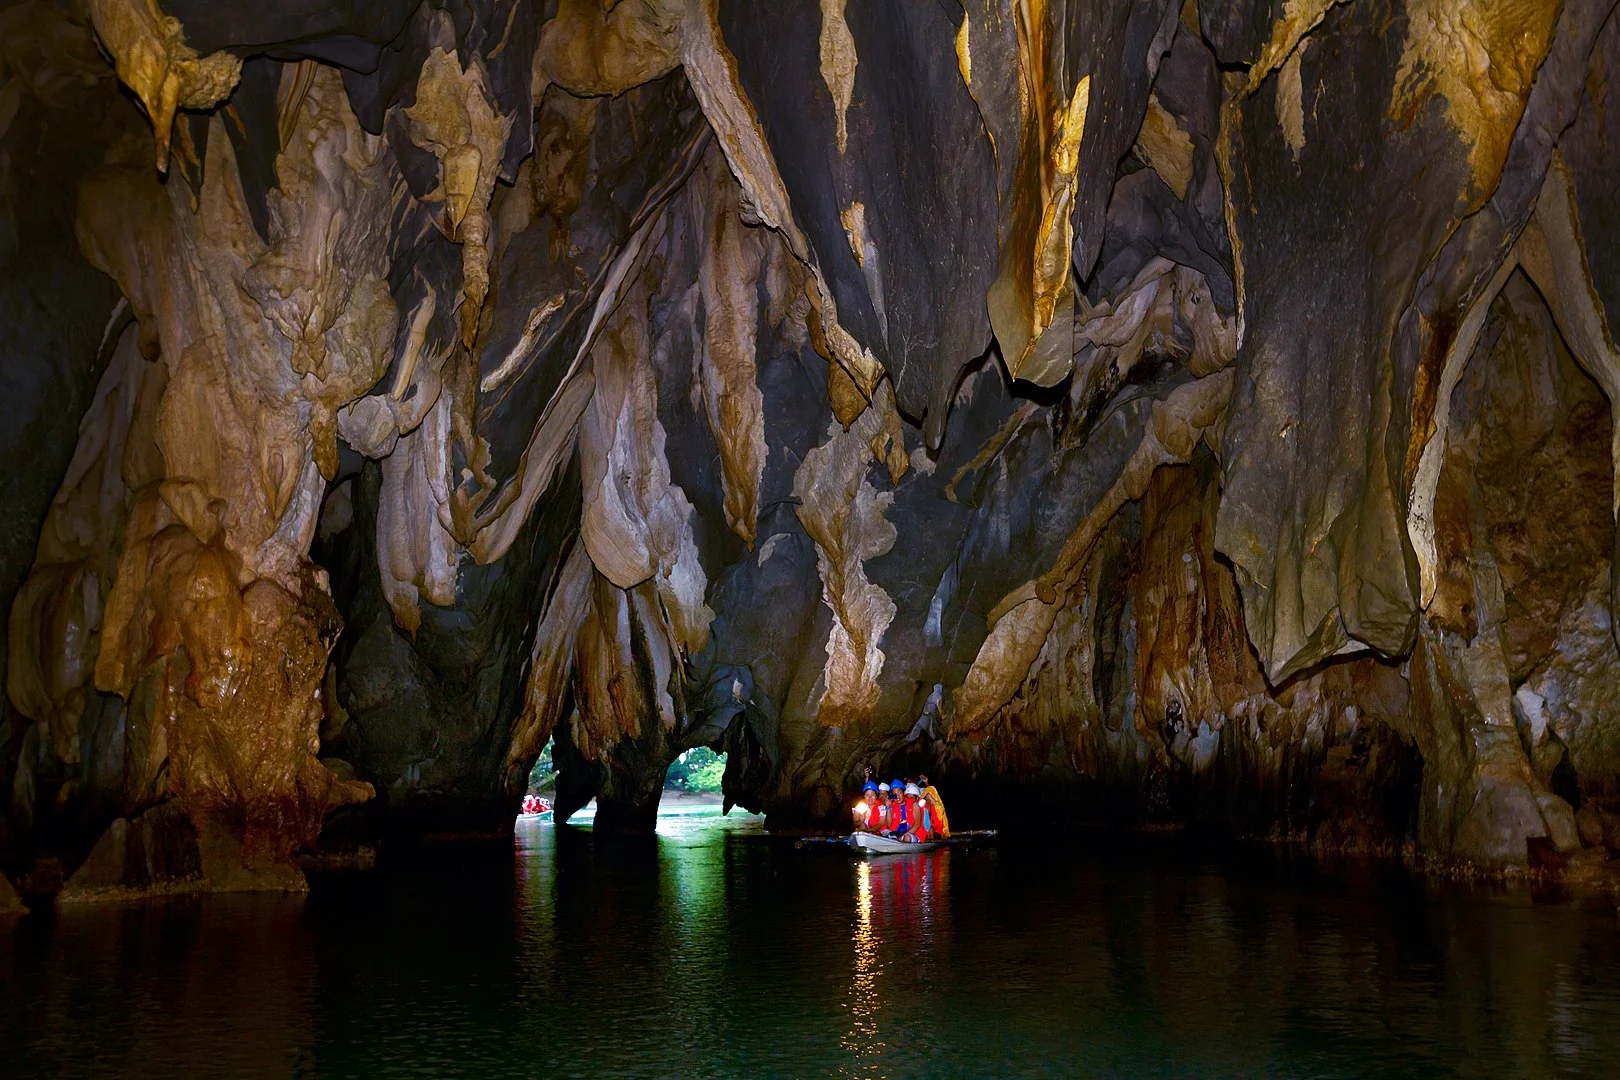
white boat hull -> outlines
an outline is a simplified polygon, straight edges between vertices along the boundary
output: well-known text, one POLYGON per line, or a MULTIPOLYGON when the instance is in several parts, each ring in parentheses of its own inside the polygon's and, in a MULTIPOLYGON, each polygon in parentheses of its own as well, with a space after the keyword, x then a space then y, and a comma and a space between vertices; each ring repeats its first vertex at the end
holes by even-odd
POLYGON ((915 853, 932 850, 938 846, 935 842, 909 842, 872 833, 857 832, 850 835, 846 842, 851 849, 862 855, 877 855, 915 853))

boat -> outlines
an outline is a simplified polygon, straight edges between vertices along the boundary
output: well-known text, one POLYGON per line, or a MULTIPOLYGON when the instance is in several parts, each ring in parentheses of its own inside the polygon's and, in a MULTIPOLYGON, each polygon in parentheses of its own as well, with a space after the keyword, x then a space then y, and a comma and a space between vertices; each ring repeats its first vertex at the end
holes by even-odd
POLYGON ((522 801, 519 818, 532 820, 547 821, 553 820, 553 812, 554 808, 552 800, 529 793, 522 801))
POLYGON ((918 842, 909 842, 891 837, 865 832, 854 832, 845 840, 850 848, 859 854, 869 856, 923 852, 935 849, 939 845, 934 841, 918 842))

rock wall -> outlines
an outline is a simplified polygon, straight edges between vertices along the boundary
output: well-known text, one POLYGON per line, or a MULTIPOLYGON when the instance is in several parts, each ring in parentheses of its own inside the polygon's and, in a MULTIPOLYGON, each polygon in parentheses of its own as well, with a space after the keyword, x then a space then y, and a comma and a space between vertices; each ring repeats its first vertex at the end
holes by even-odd
MULTIPOLYGON (((0 425, 0 450, 8 467, 0 475, 0 599, 8 608, 32 565, 45 518, 78 444, 80 424, 127 316, 115 286, 80 257, 73 235, 78 182, 97 163, 109 142, 139 128, 140 118, 123 110, 104 109, 115 80, 83 19, 74 22, 49 4, 7 4, 0 11, 0 218, 0 382, 6 405, 0 425)), ((6 699, 0 705, 0 850, 30 850, 36 827, 50 828, 33 813, 39 800, 49 805, 72 779, 31 716, 19 712, 6 699)))
POLYGON ((997 820, 1011 793, 1033 790, 1055 814, 1181 824, 1473 866, 1598 874, 1620 827, 1620 725, 1605 690, 1618 669, 1613 400, 1620 387, 1610 72, 1620 48, 1614 2, 1019 3, 439 0, 263 11, 183 0, 28 1, 7 6, 0 140, 10 228, 5 301, 20 314, 8 353, 12 535, 1 867, 36 883, 85 863, 77 889, 296 886, 295 860, 390 838, 500 831, 542 746, 554 736, 564 810, 598 797, 600 829, 649 829, 668 762, 699 744, 727 750, 726 798, 786 824, 834 821, 866 763, 942 776, 965 819, 997 820))

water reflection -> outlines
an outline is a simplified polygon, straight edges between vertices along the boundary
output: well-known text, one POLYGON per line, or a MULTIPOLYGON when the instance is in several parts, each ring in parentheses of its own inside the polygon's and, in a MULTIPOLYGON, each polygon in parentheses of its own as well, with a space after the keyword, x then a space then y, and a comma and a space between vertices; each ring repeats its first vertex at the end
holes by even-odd
POLYGON ((879 1036, 878 1016, 881 1010, 879 983, 880 966, 877 939, 873 926, 873 906, 872 863, 863 859, 856 867, 856 921, 852 936, 854 951, 854 972, 846 1005, 851 1015, 850 1029, 841 1044, 852 1060, 852 1067, 844 1068, 844 1076, 868 1075, 884 1048, 879 1036))
POLYGON ((887 1033, 894 1018, 905 1015, 909 1003, 925 999, 936 967, 936 928, 944 923, 948 898, 949 851, 859 859, 853 863, 854 881, 853 967, 845 1006, 850 1015, 849 1028, 840 1043, 848 1056, 840 1074, 865 1077, 890 1075, 887 1033))
POLYGON ((1117 1076, 1604 1075, 1620 1053, 1620 937, 1612 907, 1536 903, 1524 892, 1445 889, 1383 870, 1332 873, 1275 859, 1221 864, 1130 847, 1057 853, 1008 845, 858 861, 834 846, 798 850, 746 821, 671 821, 642 843, 597 842, 588 830, 529 828, 515 837, 515 852, 453 852, 372 875, 320 878, 310 899, 224 897, 69 912, 0 927, 0 1075, 518 1076, 1117 1076))
POLYGON ((51 919, 47 938, 38 927, 0 924, 0 1076, 156 1074, 158 1062, 170 1062, 195 1075, 295 1074, 308 1070, 315 1058, 318 1027, 315 1002, 305 990, 315 982, 316 965, 303 930, 304 901, 279 895, 172 899, 142 905, 68 908, 51 919), (25 1040, 43 1051, 31 1069, 19 1043, 25 1040))

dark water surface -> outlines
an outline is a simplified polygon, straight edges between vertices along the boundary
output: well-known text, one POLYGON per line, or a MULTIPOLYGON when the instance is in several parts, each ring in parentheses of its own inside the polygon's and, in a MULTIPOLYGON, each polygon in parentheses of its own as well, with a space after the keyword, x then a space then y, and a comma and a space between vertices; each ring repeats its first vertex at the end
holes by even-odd
POLYGON ((376 873, 319 877, 309 898, 219 897, 66 910, 0 926, 0 1076, 876 1076, 1620 1076, 1620 934, 1612 907, 1537 900, 1524 892, 1435 886, 1384 868, 1325 869, 1268 855, 1219 859, 1186 855, 1175 840, 1046 850, 1012 843, 858 862, 830 846, 803 850, 761 833, 756 819, 663 818, 656 841, 595 844, 589 831, 520 824, 516 857, 462 854, 376 873))

